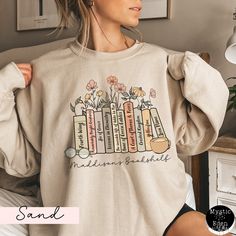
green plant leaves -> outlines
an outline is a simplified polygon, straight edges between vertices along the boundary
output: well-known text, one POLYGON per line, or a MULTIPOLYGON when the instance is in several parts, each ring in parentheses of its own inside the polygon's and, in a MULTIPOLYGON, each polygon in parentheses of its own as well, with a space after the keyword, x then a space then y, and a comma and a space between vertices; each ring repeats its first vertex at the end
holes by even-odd
POLYGON ((229 87, 229 92, 232 93, 236 93, 236 85, 235 85, 231 87, 229 87))
MULTIPOLYGON (((228 88, 229 90, 230 97, 229 98, 228 102, 227 111, 234 109, 236 109, 236 85, 234 85, 228 88)), ((226 80, 232 79, 236 79, 236 77, 231 77, 226 80)))
POLYGON ((70 102, 70 107, 73 113, 74 111, 75 113, 75 108, 70 102))

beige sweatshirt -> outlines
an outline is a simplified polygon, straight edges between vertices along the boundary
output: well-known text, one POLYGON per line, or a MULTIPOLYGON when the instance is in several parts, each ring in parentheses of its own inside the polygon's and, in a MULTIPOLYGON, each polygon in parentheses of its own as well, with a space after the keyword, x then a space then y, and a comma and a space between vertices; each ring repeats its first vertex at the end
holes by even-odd
POLYGON ((188 51, 184 53, 168 55, 161 47, 151 44, 138 42, 128 49, 117 52, 98 52, 87 49, 79 56, 81 45, 75 41, 64 48, 53 51, 33 61, 33 78, 29 87, 25 88, 23 77, 13 62, 4 67, 0 72, 0 167, 5 168, 9 174, 21 177, 34 175, 40 171, 41 193, 43 206, 74 206, 80 208, 80 225, 30 225, 30 236, 68 236, 72 235, 89 236, 160 236, 182 207, 186 199, 187 189, 184 165, 176 153, 191 155, 206 151, 215 141, 224 118, 229 92, 219 72, 206 63, 196 54, 188 51))

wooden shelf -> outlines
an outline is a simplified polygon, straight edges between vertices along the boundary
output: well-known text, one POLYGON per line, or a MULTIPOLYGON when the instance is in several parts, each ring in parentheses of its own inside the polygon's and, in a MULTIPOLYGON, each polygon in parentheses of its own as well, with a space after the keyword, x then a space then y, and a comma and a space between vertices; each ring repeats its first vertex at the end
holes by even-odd
POLYGON ((231 136, 225 136, 227 135, 219 137, 215 143, 209 150, 210 151, 220 152, 225 153, 232 154, 236 154, 236 138, 231 136))

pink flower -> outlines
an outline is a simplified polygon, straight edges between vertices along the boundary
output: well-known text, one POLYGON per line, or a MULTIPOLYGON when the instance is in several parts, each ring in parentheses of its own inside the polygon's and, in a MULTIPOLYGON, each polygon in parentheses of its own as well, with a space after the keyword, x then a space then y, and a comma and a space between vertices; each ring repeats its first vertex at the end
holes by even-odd
POLYGON ((118 81, 117 77, 111 75, 111 77, 110 75, 107 79, 107 82, 111 85, 115 85, 119 82, 118 81))
POLYGON ((94 80, 90 80, 86 87, 87 90, 90 91, 97 88, 97 84, 94 80))
POLYGON ((150 90, 150 97, 155 98, 156 98, 156 89, 155 91, 152 87, 150 90))
POLYGON ((116 92, 121 93, 122 93, 126 91, 126 86, 122 83, 117 83, 114 87, 116 92))

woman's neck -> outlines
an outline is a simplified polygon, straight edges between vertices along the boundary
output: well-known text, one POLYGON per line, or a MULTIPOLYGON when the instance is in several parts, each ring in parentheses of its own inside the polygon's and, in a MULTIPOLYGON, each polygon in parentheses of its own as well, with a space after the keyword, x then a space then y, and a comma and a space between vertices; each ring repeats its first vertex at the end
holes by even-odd
POLYGON ((89 41, 87 47, 90 49, 103 52, 111 52, 120 51, 130 47, 135 43, 135 40, 126 36, 122 33, 119 25, 110 22, 108 23, 103 21, 102 23, 100 20, 100 28, 99 26, 95 19, 92 16, 91 23, 90 32, 90 36, 89 41))

